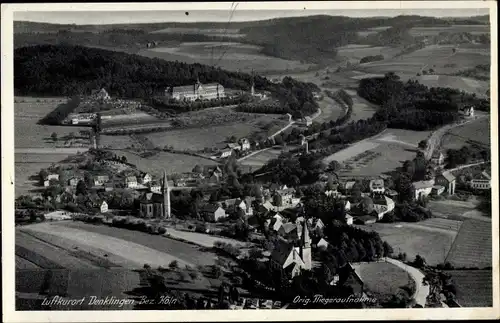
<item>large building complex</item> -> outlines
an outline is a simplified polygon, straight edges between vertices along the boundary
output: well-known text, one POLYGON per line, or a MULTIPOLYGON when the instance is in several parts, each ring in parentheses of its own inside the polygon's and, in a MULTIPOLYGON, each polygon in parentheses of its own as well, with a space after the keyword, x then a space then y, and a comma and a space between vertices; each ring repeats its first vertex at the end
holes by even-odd
POLYGON ((221 84, 217 83, 213 83, 203 84, 198 80, 195 84, 191 85, 171 87, 166 90, 165 93, 166 96, 177 100, 185 100, 189 101, 202 100, 207 100, 224 98, 226 96, 224 88, 221 84))

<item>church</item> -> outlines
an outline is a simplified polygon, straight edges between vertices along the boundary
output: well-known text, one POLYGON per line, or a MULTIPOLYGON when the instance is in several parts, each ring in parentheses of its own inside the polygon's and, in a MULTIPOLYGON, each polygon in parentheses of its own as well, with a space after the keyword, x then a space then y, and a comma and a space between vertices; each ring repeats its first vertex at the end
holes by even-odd
POLYGON ((306 270, 312 270, 312 264, 311 240, 308 228, 306 222, 298 223, 297 224, 299 235, 299 241, 297 246, 292 242, 284 240, 279 240, 275 248, 271 254, 270 261, 269 263, 271 268, 275 270, 279 270, 290 278, 300 275, 301 271, 306 270))
POLYGON ((163 181, 162 185, 161 194, 153 192, 147 192, 142 195, 139 200, 140 206, 139 213, 141 217, 148 218, 171 218, 170 193, 170 189, 167 178, 165 170, 163 176, 163 181))
POLYGON ((191 85, 183 86, 170 87, 165 91, 165 95, 176 100, 184 100, 188 101, 203 100, 220 99, 225 97, 225 89, 221 84, 217 83, 213 83, 203 84, 198 80, 195 84, 191 85))

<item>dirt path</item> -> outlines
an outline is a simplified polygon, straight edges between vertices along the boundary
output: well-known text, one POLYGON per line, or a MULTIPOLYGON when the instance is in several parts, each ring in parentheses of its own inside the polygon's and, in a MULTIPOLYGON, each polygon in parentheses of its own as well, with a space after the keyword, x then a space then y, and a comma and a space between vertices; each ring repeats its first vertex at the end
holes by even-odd
POLYGON ((418 305, 425 307, 426 303, 427 295, 428 297, 430 291, 429 286, 424 285, 423 282, 425 275, 418 269, 405 264, 402 262, 395 259, 390 258, 386 258, 386 261, 390 263, 399 267, 407 272, 414 280, 416 284, 415 292, 412 297, 418 305))

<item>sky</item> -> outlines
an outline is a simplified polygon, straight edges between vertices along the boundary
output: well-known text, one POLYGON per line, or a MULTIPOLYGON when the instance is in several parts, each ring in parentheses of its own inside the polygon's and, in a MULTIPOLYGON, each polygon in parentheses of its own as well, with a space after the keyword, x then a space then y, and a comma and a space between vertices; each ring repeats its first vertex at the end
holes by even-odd
MULTIPOLYGON (((103 24, 136 23, 179 22, 225 22, 229 21, 231 3, 227 4, 227 9, 215 10, 190 10, 186 16, 186 10, 128 11, 14 11, 14 20, 67 24, 103 24)), ((317 9, 295 10, 241 10, 237 7, 231 20, 235 22, 262 20, 283 17, 307 16, 323 14, 324 15, 358 17, 362 17, 410 15, 432 16, 439 17, 466 17, 489 14, 488 9, 397 9, 371 9, 367 10, 353 9, 345 9, 323 10, 317 9)))

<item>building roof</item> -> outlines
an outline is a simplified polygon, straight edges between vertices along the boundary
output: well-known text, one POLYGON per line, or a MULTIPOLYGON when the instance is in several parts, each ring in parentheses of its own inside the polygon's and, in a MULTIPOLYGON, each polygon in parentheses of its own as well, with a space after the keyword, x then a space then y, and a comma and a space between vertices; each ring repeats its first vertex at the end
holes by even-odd
POLYGON ((137 180, 136 176, 128 176, 127 178, 126 176, 126 181, 129 182, 137 182, 137 180))
POLYGON ((142 194, 140 198, 140 203, 163 203, 164 201, 163 195, 161 194, 151 192, 147 192, 143 194, 142 194))
POLYGON ((378 187, 384 187, 384 180, 382 179, 372 179, 374 180, 370 180, 370 184, 369 184, 371 188, 378 187))
POLYGON ((206 212, 212 213, 216 211, 220 208, 220 206, 215 204, 207 204, 202 207, 201 211, 206 212))
POLYGON ((455 180, 455 176, 450 172, 446 171, 441 174, 448 182, 451 182, 455 180))
POLYGON ((297 225, 293 223, 284 223, 283 226, 284 231, 288 234, 289 233, 296 229, 297 229, 297 225))
POLYGON ((428 180, 430 181, 420 181, 412 183, 412 184, 416 190, 417 189, 429 188, 435 185, 433 180, 428 180))
POLYGON ((281 265, 283 265, 290 254, 294 249, 293 244, 287 242, 279 239, 274 249, 271 254, 271 259, 281 265))
POLYGON ((385 196, 377 197, 373 198, 373 203, 377 205, 382 205, 386 206, 394 202, 393 201, 393 200, 388 197, 384 195, 385 196))
POLYGON ((356 183, 355 181, 349 181, 345 183, 345 189, 348 190, 352 189, 356 183))

